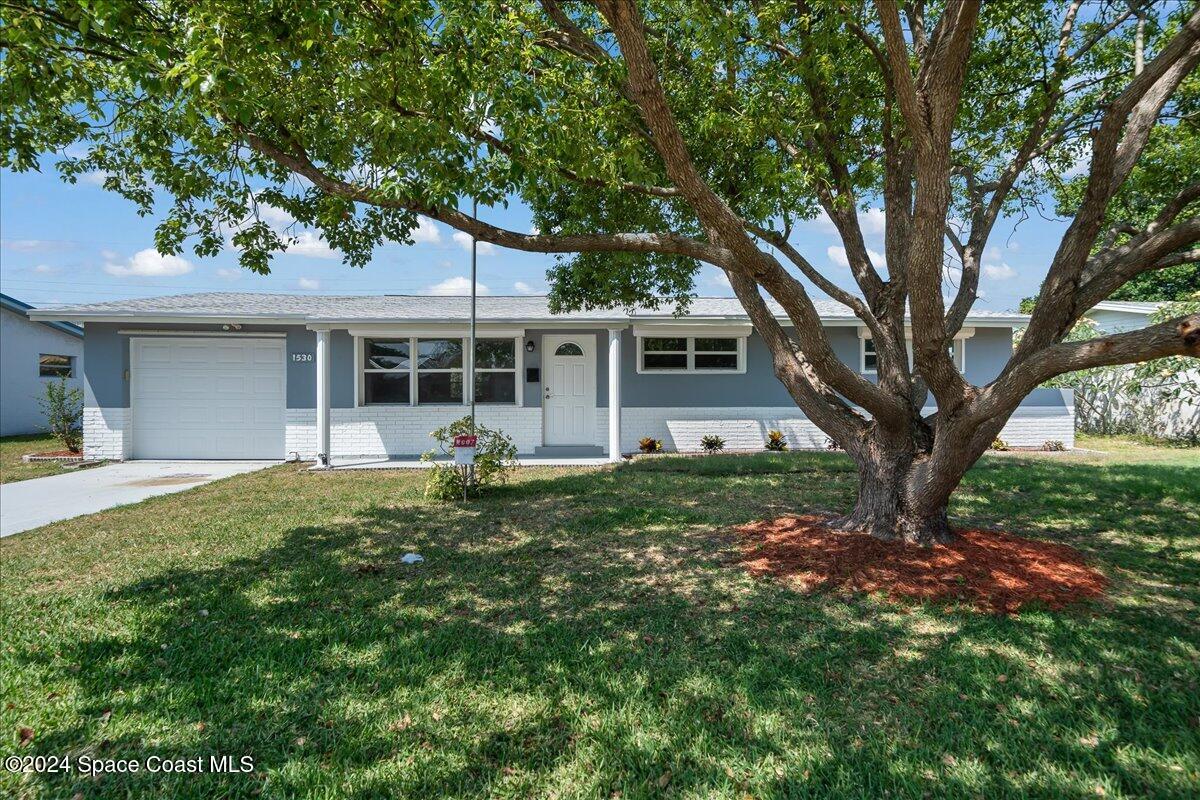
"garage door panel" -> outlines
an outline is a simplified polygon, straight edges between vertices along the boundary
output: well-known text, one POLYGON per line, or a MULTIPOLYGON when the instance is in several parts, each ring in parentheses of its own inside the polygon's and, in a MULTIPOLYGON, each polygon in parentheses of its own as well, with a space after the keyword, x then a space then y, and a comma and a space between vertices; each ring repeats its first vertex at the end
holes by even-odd
POLYGON ((283 341, 233 341, 210 339, 133 341, 131 394, 134 458, 211 459, 282 458, 284 447, 284 413, 286 388, 283 341))

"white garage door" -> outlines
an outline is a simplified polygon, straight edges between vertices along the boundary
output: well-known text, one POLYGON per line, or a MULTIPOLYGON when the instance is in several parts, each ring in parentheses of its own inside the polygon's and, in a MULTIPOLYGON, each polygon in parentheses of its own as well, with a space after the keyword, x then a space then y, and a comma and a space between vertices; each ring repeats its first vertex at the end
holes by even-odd
POLYGON ((131 411, 133 430, 133 457, 145 459, 277 459, 284 458, 285 366, 283 339, 220 338, 133 338, 131 357, 131 411))

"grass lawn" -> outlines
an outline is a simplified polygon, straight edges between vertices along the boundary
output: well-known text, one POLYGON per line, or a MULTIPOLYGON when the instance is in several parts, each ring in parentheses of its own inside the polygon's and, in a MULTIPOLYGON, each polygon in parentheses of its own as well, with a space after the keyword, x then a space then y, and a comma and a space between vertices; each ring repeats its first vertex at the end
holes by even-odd
POLYGON ((30 435, 10 436, 0 438, 0 483, 12 482, 62 473, 62 466, 56 462, 24 462, 20 459, 24 454, 55 451, 64 449, 60 441, 49 434, 32 434, 30 435))
POLYGON ((1114 581, 1109 600, 1056 613, 1033 610, 1007 619, 955 608, 801 593, 742 572, 728 527, 766 516, 845 507, 855 483, 843 456, 821 453, 657 459, 611 470, 530 469, 486 500, 451 506, 423 502, 420 474, 373 471, 312 474, 287 465, 4 539, 0 681, 0 753, 85 755, 107 758, 253 756, 252 775, 0 775, 0 795, 35 797, 464 797, 1156 797, 1200 797, 1200 452, 1091 440, 1088 446, 1113 453, 987 456, 968 476, 953 509, 958 520, 1071 543, 1114 581), (399 562, 411 550, 428 558, 414 567, 399 562))

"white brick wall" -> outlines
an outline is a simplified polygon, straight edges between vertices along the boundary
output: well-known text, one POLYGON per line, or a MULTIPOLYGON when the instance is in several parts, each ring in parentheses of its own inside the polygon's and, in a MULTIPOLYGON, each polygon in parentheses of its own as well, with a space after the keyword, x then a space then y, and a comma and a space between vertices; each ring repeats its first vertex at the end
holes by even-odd
MULTIPOLYGON (((828 438, 816 425, 800 415, 796 407, 756 408, 681 407, 677 408, 622 408, 621 442, 622 452, 636 452, 639 438, 650 436, 661 439, 665 450, 686 452, 700 450, 700 438, 715 433, 726 440, 726 448, 732 450, 758 450, 762 448, 769 430, 783 431, 791 449, 825 449, 828 438)), ((1061 440, 1067 449, 1074 446, 1074 416, 1072 408, 1053 416, 1032 416, 1017 410, 1000 435, 1011 447, 1039 447, 1048 440, 1061 440)))
MULTIPOLYGON (((369 406, 356 408, 331 408, 331 446, 333 458, 347 457, 420 454, 436 446, 428 433, 468 414, 465 407, 405 407, 369 406)), ((542 441, 541 408, 479 406, 477 410, 477 420, 487 427, 500 430, 512 437, 520 454, 531 453, 542 441)), ((314 459, 316 454, 316 409, 287 409, 285 450, 298 453, 305 460, 314 459)))
POLYGON ((132 443, 131 417, 129 408, 84 407, 83 416, 84 454, 86 459, 123 460, 129 457, 132 443))

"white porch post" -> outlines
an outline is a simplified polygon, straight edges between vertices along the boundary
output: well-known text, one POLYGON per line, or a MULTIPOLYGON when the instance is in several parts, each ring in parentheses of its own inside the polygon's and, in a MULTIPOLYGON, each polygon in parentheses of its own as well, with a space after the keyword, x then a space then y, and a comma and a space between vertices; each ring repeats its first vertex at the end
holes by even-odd
POLYGON ((621 462, 621 390, 621 328, 609 329, 608 366, 608 416, 609 434, 608 438, 609 462, 621 462))
POLYGON ((317 448, 318 466, 330 467, 330 330, 316 330, 317 341, 316 350, 316 396, 317 448))

